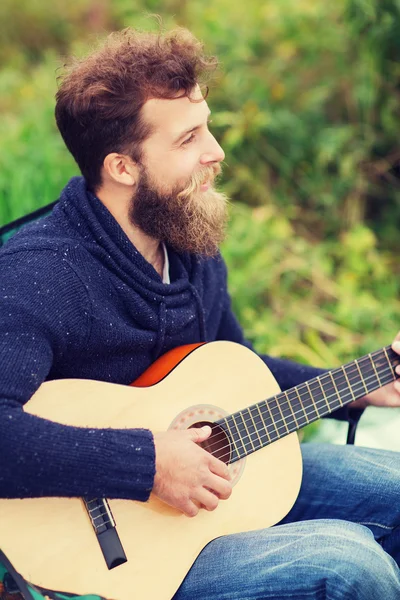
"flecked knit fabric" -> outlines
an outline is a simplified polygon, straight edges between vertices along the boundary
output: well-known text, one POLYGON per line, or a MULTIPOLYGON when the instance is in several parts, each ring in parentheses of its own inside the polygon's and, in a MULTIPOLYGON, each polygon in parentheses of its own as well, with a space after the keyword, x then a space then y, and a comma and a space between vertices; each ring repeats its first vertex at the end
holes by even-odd
MULTIPOLYGON (((155 452, 152 433, 144 429, 87 429, 60 425, 25 413, 22 408, 44 380, 64 378, 85 378, 124 384, 130 384, 159 356, 171 348, 188 343, 225 339, 248 345, 230 307, 225 264, 220 256, 210 259, 177 253, 168 247, 171 281, 168 286, 132 244, 104 205, 88 191, 83 178, 74 176, 68 183, 51 215, 23 229, 12 238, 0 252, 0 497, 59 496, 94 496, 146 500, 152 488, 155 469, 155 452)), ((262 356, 283 390, 323 372, 317 369, 278 359, 262 356)), ((341 409, 335 416, 347 419, 347 410, 341 409)))

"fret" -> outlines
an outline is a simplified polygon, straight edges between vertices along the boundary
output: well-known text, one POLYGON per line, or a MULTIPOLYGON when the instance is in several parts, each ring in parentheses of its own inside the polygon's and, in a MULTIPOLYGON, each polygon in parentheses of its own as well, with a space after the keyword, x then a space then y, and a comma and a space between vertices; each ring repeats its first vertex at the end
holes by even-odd
POLYGON ((274 401, 278 409, 275 416, 276 417, 276 421, 279 425, 278 429, 279 431, 279 427, 285 427, 287 433, 289 433, 289 429, 287 425, 286 420, 283 414, 281 406, 278 400, 279 400, 279 396, 276 396, 271 399, 271 401, 274 401))
POLYGON ((362 371, 368 382, 367 386, 369 393, 378 387, 379 387, 379 378, 377 377, 375 368, 373 360, 371 354, 368 354, 364 359, 363 364, 360 359, 360 366, 362 371), (372 370, 371 368, 372 365, 372 370))
POLYGON ((270 441, 274 441, 279 435, 278 430, 277 430, 271 409, 267 401, 262 401, 264 402, 259 403, 260 411, 266 415, 263 418, 265 425, 267 431, 270 439, 270 441), (275 429, 275 432, 272 430, 275 429))
POLYGON ((271 443, 271 438, 267 427, 265 424, 265 422, 261 412, 260 405, 258 404, 257 403, 256 407, 260 416, 260 419, 266 434, 268 441, 268 443, 271 443))
POLYGON ((248 411, 252 422, 252 426, 257 435, 260 446, 260 447, 264 446, 264 443, 261 437, 261 429, 265 427, 264 426, 259 413, 257 410, 257 405, 252 405, 254 406, 249 407, 248 411), (253 414, 253 411, 255 411, 255 414, 253 414))
POLYGON ((256 450, 258 450, 263 447, 263 443, 259 434, 255 420, 254 421, 253 413, 251 412, 254 407, 250 406, 246 411, 247 413, 250 417, 250 419, 247 419, 247 425, 249 429, 250 433, 253 437, 253 444, 256 450))
POLYGON ((268 442, 269 438, 268 437, 268 433, 265 427, 264 422, 261 417, 261 414, 256 403, 252 406, 250 406, 249 411, 250 416, 253 423, 254 429, 257 434, 259 442, 261 447, 265 446, 268 442), (262 438, 263 434, 267 438, 263 440, 262 438))
POLYGON ((274 439, 278 439, 280 436, 278 428, 276 423, 276 419, 272 411, 273 409, 271 405, 271 404, 274 400, 274 397, 271 398, 267 400, 269 401, 265 401, 265 405, 270 413, 271 421, 276 432, 276 437, 274 433, 274 439))
MULTIPOLYGON (((330 373, 326 373, 316 378, 321 388, 325 403, 329 413, 330 412, 344 405, 341 400, 334 380, 330 373)), ((322 405, 320 408, 320 414, 327 414, 325 411, 325 406, 322 405)))
POLYGON ((303 427, 309 423, 306 413, 299 394, 296 387, 291 389, 286 392, 291 405, 297 422, 300 428, 303 427))
POLYGON ((252 422, 251 415, 249 409, 245 409, 244 411, 240 411, 239 415, 240 414, 243 420, 249 440, 250 440, 253 451, 259 449, 257 435, 252 422), (246 415, 250 415, 250 420, 246 415))
POLYGON ((278 395, 277 399, 281 411, 285 420, 289 432, 296 430, 296 422, 290 402, 288 402, 288 398, 286 392, 282 392, 278 395))
POLYGON ((353 391, 352 385, 351 385, 346 372, 346 365, 344 366, 342 366, 341 369, 344 374, 346 381, 348 387, 353 398, 353 401, 357 399, 356 398, 353 391))
POLYGON ((357 367, 359 373, 360 379, 364 387, 365 393, 366 394, 368 394, 368 389, 365 383, 364 378, 360 369, 359 362, 360 361, 356 360, 355 363, 357 367))
POLYGON ((242 416, 240 412, 232 415, 232 418, 237 428, 240 438, 240 440, 245 450, 245 454, 251 453, 252 449, 251 444, 247 434, 245 424, 242 416))
POLYGON ((332 371, 332 376, 338 396, 341 400, 342 405, 347 403, 352 400, 349 397, 349 386, 346 374, 343 370, 343 366, 339 368, 332 371))
POLYGON ((323 399, 324 400, 327 407, 330 408, 331 402, 328 395, 327 396, 326 391, 319 376, 316 377, 316 382, 318 382, 319 386, 320 387, 323 399))
POLYGON ((292 404, 289 399, 287 392, 286 390, 284 393, 286 397, 287 401, 287 403, 292 414, 296 428, 297 429, 299 428, 299 424, 293 410, 292 404))
POLYGON ((341 405, 342 407, 343 405, 343 403, 337 387, 336 384, 335 380, 333 376, 332 371, 330 371, 329 374, 333 385, 338 399, 341 405))
POLYGON ((386 348, 383 348, 384 353, 388 364, 391 370, 393 378, 396 379, 396 374, 390 361, 388 355, 386 348))
POLYGON ((379 377, 374 361, 372 358, 371 352, 368 356, 369 356, 371 364, 372 364, 375 375, 379 384, 379 386, 382 386, 382 384, 379 377))
MULTIPOLYGON (((245 455, 245 453, 242 444, 242 452, 240 452, 237 444, 240 443, 240 437, 236 429, 235 423, 233 422, 231 417, 227 417, 223 419, 223 421, 226 425, 228 430, 230 440, 232 441, 237 457, 240 458, 245 455), (229 422, 230 420, 231 424, 230 426, 229 422)), ((233 455, 232 458, 233 460, 233 455)))
POLYGON ((319 414, 319 412, 316 403, 314 399, 314 395, 311 389, 311 384, 314 382, 310 382, 306 381, 305 384, 307 388, 309 395, 313 404, 314 410, 315 412, 317 417, 321 416, 319 414))
POLYGON ((311 422, 309 421, 307 413, 305 409, 304 410, 304 406, 298 390, 298 387, 297 387, 293 389, 296 393, 299 400, 300 404, 305 416, 307 423, 311 422))

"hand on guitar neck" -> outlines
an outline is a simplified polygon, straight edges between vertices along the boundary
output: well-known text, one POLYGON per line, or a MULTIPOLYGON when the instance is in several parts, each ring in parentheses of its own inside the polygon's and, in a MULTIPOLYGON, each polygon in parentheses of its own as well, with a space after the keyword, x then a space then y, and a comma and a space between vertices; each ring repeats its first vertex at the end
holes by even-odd
POLYGON ((231 496, 232 487, 227 465, 198 445, 210 437, 211 427, 206 426, 199 428, 177 431, 172 430, 154 434, 154 438, 156 453, 156 472, 153 489, 153 493, 166 503, 180 510, 190 517, 196 516, 201 507, 211 511, 217 508, 220 499, 227 499, 231 496))

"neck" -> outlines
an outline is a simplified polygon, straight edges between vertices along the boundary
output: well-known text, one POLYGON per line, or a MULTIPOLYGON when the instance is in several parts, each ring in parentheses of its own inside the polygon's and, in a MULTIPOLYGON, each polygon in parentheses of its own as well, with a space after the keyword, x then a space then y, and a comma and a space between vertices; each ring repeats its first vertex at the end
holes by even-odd
POLYGON ((153 238, 144 233, 141 229, 132 223, 129 218, 129 208, 131 201, 131 192, 119 192, 114 189, 109 191, 103 186, 96 194, 97 198, 103 203, 118 223, 128 238, 135 247, 142 255, 154 268, 158 274, 162 277, 164 262, 164 253, 160 241, 153 238))
POLYGON ((224 429, 230 442, 231 454, 229 462, 233 462, 278 439, 289 434, 371 392, 397 379, 395 368, 400 362, 399 356, 388 346, 343 366, 328 372, 268 399, 215 422, 224 429))

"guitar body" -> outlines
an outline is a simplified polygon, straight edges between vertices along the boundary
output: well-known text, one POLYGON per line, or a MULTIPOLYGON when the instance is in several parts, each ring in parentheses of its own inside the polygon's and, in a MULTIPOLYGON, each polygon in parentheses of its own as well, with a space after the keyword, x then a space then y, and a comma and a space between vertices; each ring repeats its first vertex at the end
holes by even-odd
MULTIPOLYGON (((108 500, 128 561, 108 571, 83 500, 77 499, 55 498, 12 500, 0 500, 0 546, 28 581, 47 588, 82 594, 94 593, 117 600, 170 600, 198 555, 207 543, 222 535, 272 526, 288 513, 296 499, 300 487, 302 470, 300 449, 296 432, 292 433, 229 466, 235 483, 231 497, 212 512, 201 510, 196 518, 189 518, 158 500, 153 494, 146 503, 123 500, 108 500)), ((191 352, 155 384, 148 387, 131 387, 87 380, 61 380, 44 383, 26 406, 27 412, 64 424, 84 427, 147 428, 153 431, 163 431, 171 427, 185 428, 198 421, 214 421, 279 392, 276 381, 258 356, 242 346, 228 342, 216 342, 200 346, 191 352)))

